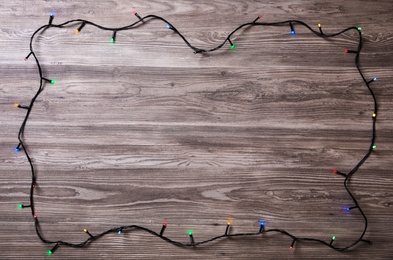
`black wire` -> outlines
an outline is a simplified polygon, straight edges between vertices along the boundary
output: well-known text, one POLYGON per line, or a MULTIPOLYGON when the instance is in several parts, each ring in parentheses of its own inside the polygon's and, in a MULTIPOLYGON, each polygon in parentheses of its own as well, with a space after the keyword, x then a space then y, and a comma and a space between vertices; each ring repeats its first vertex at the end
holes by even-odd
POLYGON ((41 31, 43 32, 51 27, 60 28, 70 25, 79 24, 90 25, 100 29, 114 32, 119 31, 134 29, 140 26, 150 20, 160 20, 168 25, 184 42, 184 43, 196 53, 211 52, 218 50, 224 46, 227 42, 231 42, 230 38, 238 31, 244 27, 261 26, 282 26, 291 25, 291 28, 297 24, 305 27, 319 37, 328 38, 337 36, 351 30, 356 30, 359 36, 359 40, 355 58, 355 65, 359 73, 370 93, 373 99, 374 105, 374 112, 376 115, 378 108, 376 98, 370 86, 370 82, 366 80, 360 68, 359 58, 363 43, 361 31, 356 27, 349 27, 336 33, 330 34, 322 33, 322 30, 316 31, 304 22, 297 20, 290 20, 279 22, 265 23, 267 22, 257 22, 258 18, 251 22, 242 24, 232 31, 221 44, 211 49, 203 49, 195 47, 169 22, 160 16, 152 15, 148 15, 127 26, 116 28, 108 28, 86 20, 80 19, 75 19, 59 24, 49 23, 38 28, 32 35, 30 41, 30 50, 35 60, 40 77, 40 83, 38 91, 31 100, 29 107, 21 106, 27 109, 27 113, 23 121, 18 134, 19 145, 23 150, 29 163, 31 168, 32 178, 30 189, 30 204, 37 235, 42 242, 49 244, 56 244, 54 250, 60 245, 68 246, 78 248, 84 247, 103 236, 107 234, 117 232, 120 230, 123 232, 129 230, 140 230, 148 233, 176 246, 185 247, 193 247, 209 243, 213 241, 230 237, 260 236, 266 233, 278 233, 290 237, 293 242, 304 241, 311 241, 316 242, 331 248, 337 251, 344 251, 351 248, 360 242, 372 243, 370 241, 363 238, 367 230, 368 224, 367 218, 357 200, 348 187, 348 182, 361 165, 367 160, 373 150, 376 134, 376 117, 373 116, 371 145, 364 156, 348 174, 339 173, 345 177, 343 183, 344 187, 352 199, 355 205, 352 209, 358 209, 364 220, 364 227, 358 239, 352 243, 344 247, 337 247, 333 245, 331 241, 325 241, 320 239, 305 237, 298 237, 282 229, 261 229, 260 232, 252 233, 245 233, 227 234, 219 235, 203 241, 191 243, 184 243, 173 240, 150 229, 139 225, 134 225, 115 227, 98 234, 89 236, 90 237, 80 243, 73 243, 61 240, 53 241, 44 238, 40 229, 39 220, 35 214, 34 199, 34 188, 36 184, 36 175, 34 166, 24 141, 24 132, 27 121, 37 98, 44 89, 44 79, 42 69, 39 61, 33 49, 33 42, 36 35, 41 31))

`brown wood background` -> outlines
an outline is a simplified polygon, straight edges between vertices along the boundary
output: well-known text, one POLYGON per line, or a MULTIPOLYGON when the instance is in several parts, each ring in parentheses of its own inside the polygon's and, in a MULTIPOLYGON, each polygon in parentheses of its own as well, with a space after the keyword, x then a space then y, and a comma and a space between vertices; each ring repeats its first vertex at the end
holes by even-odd
MULTIPOLYGON (((298 236, 310 236, 327 240, 333 235, 337 236, 336 244, 344 246, 356 239, 364 227, 363 221, 357 210, 345 215, 342 208, 352 204, 342 185, 342 178, 331 173, 334 167, 346 173, 366 154, 371 136, 372 99, 354 66, 354 55, 342 53, 357 46, 357 36, 352 32, 328 41, 317 37, 297 25, 297 35, 291 38, 288 27, 253 27, 235 35, 233 39, 238 47, 232 51, 228 47, 207 55, 196 55, 161 22, 153 21, 135 30, 118 33, 116 45, 109 43, 111 33, 86 26, 77 37, 73 32, 77 25, 64 29, 50 29, 38 37, 34 45, 46 76, 58 80, 56 85, 48 85, 38 99, 26 128, 26 142, 37 171, 39 187, 36 191, 36 206, 45 239, 79 242, 86 238, 84 227, 94 234, 115 226, 137 224, 159 231, 164 220, 169 223, 164 235, 188 243, 187 230, 193 229, 195 241, 201 241, 225 232, 226 219, 233 219, 232 233, 258 231, 257 219, 266 219, 268 228, 283 228, 298 236)), ((326 33, 334 32, 350 26, 363 26, 364 49, 360 59, 365 76, 379 78, 372 86, 379 102, 377 130, 377 149, 351 180, 350 185, 369 219, 369 228, 365 238, 372 241, 373 245, 360 244, 349 252, 339 253, 315 243, 298 243, 294 250, 289 250, 290 238, 278 234, 246 239, 240 238, 226 239, 193 249, 175 247, 144 232, 132 231, 120 235, 110 234, 83 249, 60 247, 51 258, 56 259, 207 259, 250 258, 285 259, 388 259, 393 257, 392 184, 392 100, 393 4, 391 0, 377 1, 229 1, 12 1, 2 1, 0 7, 0 107, 1 111, 0 198, 0 258, 47 259, 46 251, 52 247, 38 240, 29 209, 18 210, 16 204, 28 201, 31 172, 24 154, 12 152, 26 110, 12 108, 14 103, 27 104, 38 88, 38 73, 33 60, 22 61, 29 52, 29 38, 36 29, 47 22, 49 11, 56 11, 55 24, 76 18, 86 19, 107 26, 119 27, 137 21, 132 12, 135 8, 142 15, 154 14, 165 17, 197 47, 208 48, 216 46, 238 25, 251 21, 262 12, 267 22, 299 19, 316 28, 319 22, 326 33)))

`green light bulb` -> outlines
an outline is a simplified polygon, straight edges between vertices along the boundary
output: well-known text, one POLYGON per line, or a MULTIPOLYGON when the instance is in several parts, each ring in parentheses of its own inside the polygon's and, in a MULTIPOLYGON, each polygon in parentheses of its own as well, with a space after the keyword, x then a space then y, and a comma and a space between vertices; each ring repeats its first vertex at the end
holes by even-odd
POLYGON ((191 230, 190 231, 189 229, 188 234, 190 237, 193 233, 193 231, 191 230))
POLYGON ((336 240, 336 236, 333 235, 332 238, 332 240, 336 240))
POLYGON ((23 204, 18 204, 18 208, 22 209, 23 208, 23 204))
POLYGON ((373 145, 372 148, 375 149, 378 147, 375 145, 373 145))
POLYGON ((55 83, 56 85, 56 82, 53 78, 50 83, 54 85, 55 83))
POLYGON ((363 29, 360 27, 357 28, 359 32, 360 31, 363 29))
POLYGON ((236 47, 236 45, 232 44, 230 47, 230 49, 235 49, 236 47))
POLYGON ((112 37, 110 41, 112 42, 110 43, 114 43, 115 41, 113 37, 112 37))
POLYGON ((47 251, 48 256, 52 255, 54 253, 50 250, 47 251))

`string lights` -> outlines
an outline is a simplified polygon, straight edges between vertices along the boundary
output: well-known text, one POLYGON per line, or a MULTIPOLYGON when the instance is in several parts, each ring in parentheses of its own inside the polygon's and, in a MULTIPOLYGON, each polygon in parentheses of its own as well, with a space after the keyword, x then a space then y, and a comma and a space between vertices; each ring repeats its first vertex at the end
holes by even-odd
POLYGON ((177 246, 188 247, 193 247, 204 244, 227 237, 240 237, 253 236, 258 237, 262 234, 271 233, 279 233, 288 237, 291 239, 290 249, 293 249, 296 243, 303 241, 309 241, 321 244, 337 251, 344 251, 349 249, 361 242, 372 243, 368 240, 365 240, 364 237, 367 230, 367 219, 357 200, 347 186, 349 181, 362 164, 367 160, 372 151, 376 149, 375 138, 375 127, 377 116, 377 103, 376 98, 370 85, 378 79, 374 78, 368 81, 364 76, 359 65, 359 57, 362 47, 362 40, 361 27, 350 27, 335 33, 329 34, 323 33, 321 24, 317 24, 319 29, 315 30, 305 23, 298 20, 290 20, 279 22, 257 22, 263 17, 261 15, 251 22, 242 24, 230 33, 223 42, 216 47, 211 49, 201 49, 193 46, 188 41, 175 27, 162 17, 154 15, 148 15, 142 18, 135 10, 133 13, 139 20, 127 26, 116 28, 108 28, 83 19, 78 19, 72 20, 59 24, 53 24, 55 15, 52 12, 49 17, 49 22, 36 30, 32 35, 30 41, 30 53, 24 58, 27 62, 30 56, 33 56, 39 72, 40 82, 38 90, 31 100, 29 106, 15 104, 15 108, 22 108, 28 110, 19 131, 18 138, 19 142, 15 149, 16 152, 23 151, 31 167, 32 181, 30 187, 30 204, 18 204, 18 209, 30 208, 33 218, 36 232, 40 240, 45 243, 55 245, 47 252, 50 256, 61 246, 67 246, 77 248, 84 247, 99 238, 110 233, 116 233, 119 235, 130 230, 140 230, 162 239, 167 242, 177 246), (35 37, 39 32, 51 28, 62 28, 66 26, 78 26, 74 33, 78 35, 85 26, 90 26, 107 31, 112 31, 112 35, 111 42, 116 43, 116 32, 138 28, 141 23, 145 23, 152 20, 159 20, 166 24, 168 29, 170 29, 180 37, 188 47, 189 47, 196 53, 212 52, 222 48, 226 43, 230 43, 229 49, 233 49, 237 48, 230 38, 239 30, 244 27, 263 26, 284 26, 289 25, 291 36, 296 34, 294 27, 295 24, 306 28, 319 37, 325 38, 338 36, 349 31, 354 30, 358 33, 359 39, 356 50, 346 50, 343 52, 356 54, 354 61, 356 69, 359 73, 373 100, 374 104, 374 111, 372 115, 372 128, 370 148, 366 152, 362 159, 348 173, 344 173, 337 170, 333 170, 333 174, 344 177, 343 186, 352 199, 353 206, 345 207, 345 212, 349 212, 356 209, 360 213, 364 220, 364 229, 356 240, 345 246, 338 247, 332 244, 336 239, 335 234, 326 240, 308 237, 298 237, 282 229, 272 228, 266 228, 266 221, 262 220, 258 220, 259 229, 254 232, 248 233, 231 233, 232 222, 228 221, 224 233, 216 236, 204 241, 195 242, 193 229, 188 231, 189 243, 177 241, 165 236, 164 232, 167 228, 167 222, 163 222, 161 229, 158 233, 154 230, 143 226, 135 225, 118 226, 94 235, 86 229, 83 230, 89 237, 80 243, 76 243, 59 240, 54 241, 45 239, 39 226, 40 222, 34 206, 34 189, 37 185, 35 168, 27 149, 24 137, 25 126, 37 98, 43 92, 45 83, 55 84, 57 80, 45 78, 38 58, 33 49, 33 44, 35 37))

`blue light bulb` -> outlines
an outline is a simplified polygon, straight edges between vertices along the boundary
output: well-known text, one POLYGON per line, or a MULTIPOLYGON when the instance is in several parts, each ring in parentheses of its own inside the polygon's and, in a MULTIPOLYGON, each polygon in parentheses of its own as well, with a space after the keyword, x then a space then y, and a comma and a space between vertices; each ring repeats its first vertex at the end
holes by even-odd
POLYGON ((171 29, 171 26, 169 25, 166 26, 167 29, 171 29))
POLYGON ((18 147, 15 147, 15 152, 20 152, 22 150, 18 147))
POLYGON ((295 35, 296 33, 293 29, 290 33, 290 34, 295 35))
POLYGON ((261 226, 265 226, 266 222, 264 221, 259 221, 259 225, 261 226))

